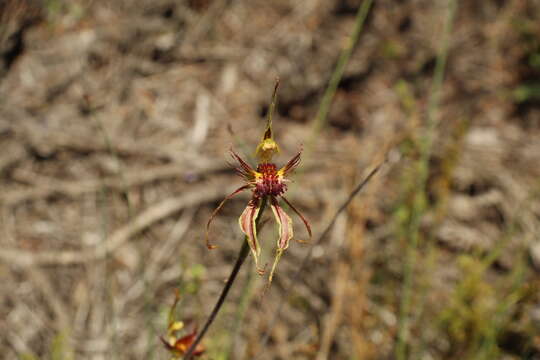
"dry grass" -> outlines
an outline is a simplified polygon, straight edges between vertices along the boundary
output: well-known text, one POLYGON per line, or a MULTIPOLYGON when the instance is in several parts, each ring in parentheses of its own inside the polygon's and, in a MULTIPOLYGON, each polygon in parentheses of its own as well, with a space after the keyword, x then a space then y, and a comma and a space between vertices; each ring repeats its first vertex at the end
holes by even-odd
MULTIPOLYGON (((239 181, 226 164, 226 152, 232 143, 249 156, 264 126, 263 116, 276 75, 283 80, 274 128, 285 160, 310 139, 318 106, 348 35, 352 32, 359 0, 318 1, 126 0, 116 2, 48 0, 38 6, 29 0, 5 2, 0 8, 0 154, 0 334, 0 359, 166 359, 157 335, 165 334, 167 310, 174 298, 173 289, 180 288, 184 296, 180 311, 190 327, 202 324, 222 286, 242 240, 236 221, 247 197, 230 202, 213 226, 214 241, 221 247, 210 253, 204 245, 204 224, 218 201, 239 181)), ((313 258, 290 292, 286 293, 291 277, 310 248, 294 242, 281 261, 274 284, 263 300, 259 297, 265 282, 256 275, 251 260, 246 264, 224 310, 205 340, 209 359, 393 359, 398 336, 404 264, 411 268, 411 291, 403 356, 412 359, 533 359, 540 357, 540 215, 540 42, 539 4, 533 1, 458 2, 437 114, 438 126, 432 130, 434 149, 424 165, 427 173, 425 190, 417 187, 418 169, 435 60, 441 45, 448 2, 375 0, 327 116, 289 194, 310 220, 318 235, 351 190, 385 155, 391 161, 337 221, 330 236, 311 248, 313 258), (410 216, 420 207, 415 264, 405 264, 411 237, 410 216), (264 349, 260 342, 273 318, 279 300, 288 299, 264 349)), ((274 242, 271 225, 264 227, 262 242, 274 242)))

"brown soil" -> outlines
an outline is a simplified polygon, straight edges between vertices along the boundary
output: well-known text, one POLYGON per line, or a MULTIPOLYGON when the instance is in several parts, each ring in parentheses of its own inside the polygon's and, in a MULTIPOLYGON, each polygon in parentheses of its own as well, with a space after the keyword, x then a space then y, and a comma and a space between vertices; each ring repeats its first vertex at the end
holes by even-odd
MULTIPOLYGON (((445 1, 375 1, 339 87, 324 129, 314 133, 313 120, 342 48, 353 27, 360 0, 267 1, 189 0, 51 1, 12 0, 0 4, 0 229, 0 359, 166 359, 168 355, 157 337, 166 333, 166 315, 178 287, 183 295, 179 313, 189 330, 205 322, 243 241, 236 221, 248 199, 247 194, 230 201, 214 222, 210 235, 219 248, 209 252, 203 243, 206 220, 222 198, 242 183, 227 163, 231 145, 249 159, 260 137, 275 77, 282 78, 274 129, 282 150, 277 162, 282 165, 304 145, 304 159, 287 195, 311 222, 315 235, 310 246, 293 241, 281 261, 272 288, 261 297, 265 283, 249 258, 220 316, 204 341, 207 359, 309 359, 395 359, 405 270, 410 266, 413 277, 407 355, 424 359, 540 359, 540 2, 519 0, 459 1, 449 45, 432 152, 426 165, 420 160, 434 73, 448 11, 445 1), (329 236, 317 243, 317 238, 356 183, 385 158, 383 168, 339 218, 329 236), (266 346, 260 344, 282 298, 286 303, 266 346), (313 258, 289 291, 293 274, 312 246, 313 258), (429 166, 426 192, 417 184, 422 165, 429 166), (411 258, 411 240, 417 234, 419 243, 411 258), (248 305, 243 318, 239 316, 242 300, 248 305)), ((264 262, 271 262, 276 239, 271 218, 261 235, 264 262)), ((292 214, 297 239, 308 237, 299 219, 292 214)))

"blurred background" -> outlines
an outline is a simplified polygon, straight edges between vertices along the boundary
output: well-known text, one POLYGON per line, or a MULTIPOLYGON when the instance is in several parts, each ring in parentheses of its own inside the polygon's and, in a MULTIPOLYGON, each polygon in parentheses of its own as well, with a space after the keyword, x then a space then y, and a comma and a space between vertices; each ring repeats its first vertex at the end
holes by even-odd
MULTIPOLYGON (((229 201, 215 221, 210 235, 219 248, 209 252, 204 245, 204 229, 210 214, 224 196, 242 183, 228 164, 231 145, 253 164, 253 150, 261 137, 275 77, 282 78, 273 130, 282 151, 276 162, 281 166, 303 146, 303 160, 287 195, 312 223, 314 234, 311 244, 291 242, 269 291, 261 297, 266 280, 257 275, 252 259, 247 260, 219 317, 203 342, 209 359, 540 359, 540 1, 502 1, 352 0, 153 0, 90 1, 76 0, 3 0, 0 5, 0 304, 0 359, 170 359, 157 336, 165 334, 175 288, 183 295, 177 311, 188 331, 203 324, 227 277, 243 240, 236 220, 250 198, 248 193, 229 201), (383 167, 338 219, 329 235, 319 241, 319 235, 355 186, 379 163, 383 167), (330 106, 322 101, 343 50, 355 43, 330 106), (296 282, 292 276, 310 251, 312 255, 296 282), (363 22, 358 38, 349 36, 363 22), (275 317, 280 301, 284 306, 280 318, 275 317), (368 12, 357 18, 361 5, 368 12)), ((272 219, 260 234, 264 262, 271 261, 276 240, 272 219)), ((297 240, 308 238, 301 222, 292 214, 297 240)))

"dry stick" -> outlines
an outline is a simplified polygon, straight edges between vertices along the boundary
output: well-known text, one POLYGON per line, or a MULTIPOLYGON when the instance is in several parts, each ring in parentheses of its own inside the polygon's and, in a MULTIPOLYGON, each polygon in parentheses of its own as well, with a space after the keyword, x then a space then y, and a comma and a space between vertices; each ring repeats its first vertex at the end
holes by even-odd
MULTIPOLYGON (((301 273, 312 257, 315 245, 321 242, 329 233, 333 227, 338 217, 347 207, 371 179, 379 170, 386 161, 384 161, 376 166, 367 176, 350 194, 344 203, 339 208, 330 222, 314 244, 310 248, 307 254, 304 258, 300 266, 294 275, 290 283, 285 292, 286 295, 291 292, 293 286, 299 279, 301 273)), ((278 308, 261 342, 261 346, 264 347, 267 343, 278 318, 279 318, 285 302, 284 301, 285 297, 282 297, 279 303, 278 308)))
MULTIPOLYGON (((15 206, 23 202, 39 200, 57 194, 68 197, 77 197, 89 193, 93 193, 104 189, 111 190, 121 190, 127 187, 140 186, 152 182, 191 176, 201 176, 207 173, 229 169, 220 161, 213 161, 205 160, 188 172, 185 165, 175 164, 152 167, 150 170, 143 172, 139 169, 130 171, 124 171, 125 175, 123 180, 115 176, 99 179, 72 181, 65 181, 45 176, 40 175, 30 171, 18 171, 17 175, 17 179, 29 183, 29 188, 18 190, 11 190, 4 193, 0 194, 0 202, 5 206, 15 206)), ((0 171, 3 164, 0 163, 0 171)))
POLYGON ((179 212, 183 209, 192 207, 205 202, 214 201, 224 196, 232 191, 231 188, 214 188, 210 191, 208 190, 211 185, 208 183, 204 183, 190 188, 185 193, 179 196, 162 201, 148 208, 135 217, 128 223, 115 231, 108 237, 102 246, 94 246, 79 250, 49 251, 41 251, 37 253, 31 251, 16 249, 0 249, 0 263, 3 262, 13 265, 23 266, 38 265, 68 265, 79 264, 102 259, 114 252, 127 242, 133 237, 157 222, 179 212))
POLYGON ((343 307, 344 306, 345 292, 347 289, 347 284, 351 269, 350 265, 344 262, 340 262, 337 266, 336 273, 336 281, 335 286, 332 291, 332 302, 330 307, 329 314, 325 317, 324 326, 318 353, 315 360, 325 360, 329 358, 329 353, 330 353, 334 335, 341 322, 343 307))
MULTIPOLYGON (((225 285, 208 319, 203 328, 189 348, 184 357, 184 360, 189 360, 192 356, 194 351, 206 333, 218 314, 227 296, 229 291, 233 284, 240 269, 248 255, 250 249, 246 235, 238 256, 237 260, 225 285)), ((266 198, 263 198, 260 210, 255 220, 256 228, 259 224, 259 221, 263 213, 266 206, 266 198)))

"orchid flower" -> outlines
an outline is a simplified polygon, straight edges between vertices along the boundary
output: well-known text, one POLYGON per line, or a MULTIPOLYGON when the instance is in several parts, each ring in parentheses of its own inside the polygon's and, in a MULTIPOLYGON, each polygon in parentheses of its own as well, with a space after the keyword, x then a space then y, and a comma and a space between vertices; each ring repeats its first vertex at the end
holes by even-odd
POLYGON ((290 241, 293 237, 293 231, 292 220, 280 205, 281 199, 301 218, 311 238, 312 234, 309 223, 299 211, 284 197, 287 187, 288 177, 300 163, 301 151, 282 167, 278 169, 271 161, 274 155, 279 152, 279 147, 273 138, 272 127, 272 116, 275 106, 279 81, 277 81, 274 90, 270 107, 268 113, 266 128, 262 139, 256 149, 255 154, 259 161, 257 167, 253 168, 238 155, 234 150, 230 150, 232 158, 238 162, 237 173, 246 183, 226 197, 213 212, 207 224, 206 239, 208 248, 212 249, 216 247, 210 244, 208 238, 209 229, 212 221, 226 201, 243 191, 252 190, 252 197, 239 219, 240 230, 245 234, 258 271, 262 274, 265 270, 259 270, 259 261, 261 250, 257 235, 256 221, 264 201, 269 203, 277 223, 279 233, 275 258, 269 278, 269 283, 271 282, 277 265, 283 253, 288 247, 290 241))
MULTIPOLYGON (((195 328, 188 334, 178 338, 177 333, 184 329, 184 322, 176 320, 175 311, 176 313, 176 308, 180 299, 180 294, 178 290, 176 292, 175 300, 169 311, 167 334, 166 338, 160 337, 161 341, 172 356, 171 360, 175 360, 179 359, 185 355, 187 351, 195 340, 197 336, 197 329, 195 328)), ((199 344, 195 349, 192 356, 200 356, 205 352, 205 348, 199 344)))

